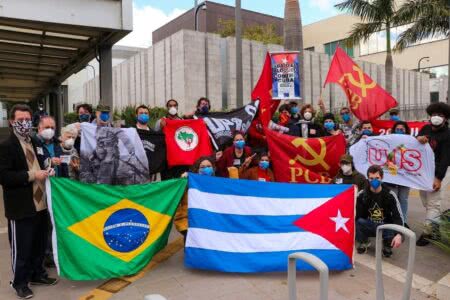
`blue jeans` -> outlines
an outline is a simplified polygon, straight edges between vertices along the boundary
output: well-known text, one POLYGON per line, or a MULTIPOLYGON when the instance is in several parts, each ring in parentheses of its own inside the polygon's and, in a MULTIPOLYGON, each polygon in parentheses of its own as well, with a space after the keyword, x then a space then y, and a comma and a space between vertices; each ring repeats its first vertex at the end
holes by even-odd
POLYGON ((408 208, 408 200, 410 189, 409 187, 399 185, 391 184, 387 184, 390 190, 394 192, 397 196, 399 201, 405 224, 407 222, 408 208))
MULTIPOLYGON (((368 242, 369 237, 375 237, 376 235, 376 231, 378 226, 383 225, 383 223, 375 223, 373 222, 369 219, 358 218, 356 222, 356 241, 359 242, 364 242, 364 243, 368 242)), ((395 234, 395 232, 391 230, 383 230, 383 240, 389 243, 390 243, 393 238, 395 234)))

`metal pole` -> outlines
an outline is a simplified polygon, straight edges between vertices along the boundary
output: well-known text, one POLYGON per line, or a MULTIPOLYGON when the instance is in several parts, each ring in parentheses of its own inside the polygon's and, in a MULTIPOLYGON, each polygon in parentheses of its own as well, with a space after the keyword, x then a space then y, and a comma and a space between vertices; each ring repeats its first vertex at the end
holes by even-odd
POLYGON ((242 69, 243 71, 242 64, 242 28, 241 5, 241 0, 235 0, 235 18, 236 50, 236 103, 237 107, 243 106, 243 82, 242 69))
POLYGON ((420 72, 421 66, 421 64, 422 60, 427 59, 427 62, 430 57, 423 57, 419 59, 418 64, 418 72, 420 72))
POLYGON ((86 67, 91 67, 93 71, 93 77, 95 80, 96 74, 95 67, 90 64, 87 64, 86 67))
POLYGON ((112 75, 112 46, 108 45, 100 48, 100 95, 99 104, 108 105, 113 110, 113 98, 112 75))
MULTIPOLYGON (((448 55, 449 53, 448 62, 448 72, 447 76, 448 81, 447 92, 447 104, 449 104, 450 106, 450 37, 448 38, 449 42, 449 48, 448 55)), ((449 18, 449 28, 450 26, 450 16, 449 18)), ((450 3, 448 6, 449 10, 450 8, 450 3)))

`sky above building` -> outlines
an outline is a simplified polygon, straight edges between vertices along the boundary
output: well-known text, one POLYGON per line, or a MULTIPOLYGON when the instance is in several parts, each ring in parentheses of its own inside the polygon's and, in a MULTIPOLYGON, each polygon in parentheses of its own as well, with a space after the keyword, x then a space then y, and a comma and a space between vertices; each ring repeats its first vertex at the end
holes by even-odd
MULTIPOLYGON (((152 43, 152 32, 156 29, 182 14, 194 6, 194 0, 133 0, 133 22, 134 28, 133 32, 119 42, 120 45, 140 47, 149 47, 152 43)), ((333 6, 340 0, 300 0, 302 20, 303 26, 335 15, 339 13, 333 6)), ((280 17, 284 17, 284 0, 241 0, 242 8, 280 17)), ((234 6, 236 0, 214 0, 212 1, 224 4, 234 6)))

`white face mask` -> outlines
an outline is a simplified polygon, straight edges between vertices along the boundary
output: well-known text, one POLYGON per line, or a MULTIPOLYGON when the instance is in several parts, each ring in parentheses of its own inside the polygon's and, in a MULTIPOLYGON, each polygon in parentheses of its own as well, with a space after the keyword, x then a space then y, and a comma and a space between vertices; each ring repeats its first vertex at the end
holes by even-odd
POLYGON ((312 119, 312 113, 310 112, 305 112, 303 116, 304 116, 304 119, 308 121, 312 119))
POLYGON ((49 141, 47 140, 51 140, 54 137, 55 133, 54 129, 48 128, 46 129, 44 129, 40 134, 40 135, 43 139, 49 141))
POLYGON ((444 118, 439 116, 433 116, 432 115, 431 120, 432 125, 436 126, 440 126, 444 122, 444 118))
POLYGON ((341 169, 344 175, 348 175, 351 174, 352 170, 352 166, 347 164, 344 165, 343 166, 342 164, 341 169))
POLYGON ((177 114, 177 108, 172 106, 173 107, 170 107, 169 111, 168 109, 169 114, 173 116, 177 114))
POLYGON ((75 140, 72 138, 70 138, 64 141, 64 147, 67 149, 71 149, 74 145, 75 140))

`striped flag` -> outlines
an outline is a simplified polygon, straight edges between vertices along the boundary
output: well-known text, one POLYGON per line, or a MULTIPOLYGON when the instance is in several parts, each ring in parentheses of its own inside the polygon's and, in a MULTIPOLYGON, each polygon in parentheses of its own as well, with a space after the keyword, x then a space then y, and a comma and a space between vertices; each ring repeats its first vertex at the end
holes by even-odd
MULTIPOLYGON (((185 266, 192 268, 230 272, 256 272, 287 271, 287 258, 290 253, 301 251, 316 255, 326 263, 331 270, 342 270, 352 268, 353 264, 355 193, 353 185, 326 185, 271 183, 203 176, 189 173, 188 208, 189 227, 185 249, 185 266)), ((311 270, 308 265, 298 261, 297 270, 311 270)))

